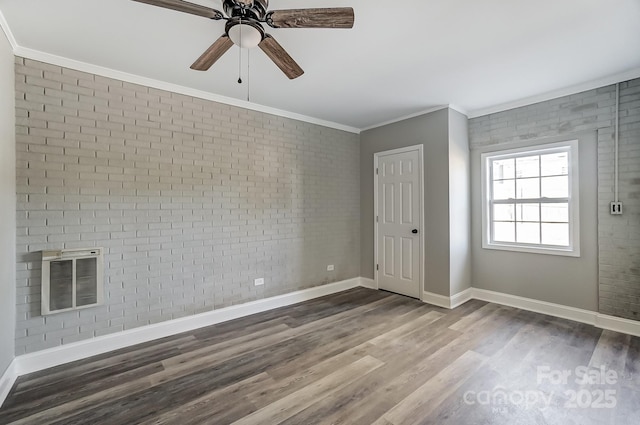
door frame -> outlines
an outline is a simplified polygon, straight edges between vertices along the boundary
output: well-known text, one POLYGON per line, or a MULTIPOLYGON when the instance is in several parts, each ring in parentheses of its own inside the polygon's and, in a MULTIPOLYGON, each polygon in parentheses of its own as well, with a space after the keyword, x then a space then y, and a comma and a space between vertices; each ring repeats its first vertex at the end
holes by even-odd
POLYGON ((424 269, 425 237, 424 196, 424 168, 423 145, 420 144, 396 149, 378 152, 374 153, 374 166, 373 170, 374 186, 374 214, 373 218, 374 222, 374 275, 375 289, 379 289, 379 271, 376 266, 379 264, 378 240, 379 234, 379 223, 377 219, 379 212, 378 196, 379 176, 377 172, 379 163, 379 157, 384 156, 414 151, 418 151, 419 156, 418 160, 419 168, 419 183, 418 187, 419 197, 419 224, 420 228, 419 239, 419 299, 423 302, 424 292, 424 278, 425 274, 424 269))

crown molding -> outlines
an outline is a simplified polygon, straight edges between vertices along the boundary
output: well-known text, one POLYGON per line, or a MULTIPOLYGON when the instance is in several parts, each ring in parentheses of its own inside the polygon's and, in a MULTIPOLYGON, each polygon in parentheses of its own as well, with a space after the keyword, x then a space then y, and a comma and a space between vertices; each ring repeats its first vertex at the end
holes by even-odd
POLYGON ((436 106, 410 114, 395 118, 363 128, 359 128, 321 119, 217 94, 124 72, 79 61, 20 46, 17 42, 1 10, 0 13, 0 26, 12 47, 15 56, 27 58, 105 77, 173 92, 216 102, 322 126, 356 134, 448 108, 458 111, 470 119, 506 111, 587 91, 634 79, 640 78, 640 67, 583 83, 512 101, 492 106, 470 110, 452 104, 436 106))
POLYGON ((247 109, 322 126, 360 135, 360 128, 345 125, 267 106, 241 100, 187 87, 124 72, 79 61, 20 46, 17 42, 1 10, 0 12, 0 27, 5 34, 13 50, 15 56, 21 57, 72 69, 122 81, 177 93, 211 101, 247 109))
POLYGON ((15 56, 38 61, 118 80, 194 97, 228 105, 291 119, 356 134, 360 134, 360 129, 353 127, 304 115, 259 104, 245 101, 192 88, 149 78, 83 62, 16 45, 14 49, 15 56))
POLYGON ((463 108, 453 104, 449 104, 448 107, 448 108, 460 113, 468 117, 469 113, 467 110, 463 108))
POLYGON ((407 115, 402 116, 367 127, 361 129, 361 133, 362 132, 374 129, 406 120, 417 117, 449 108, 449 105, 441 105, 437 106, 423 110, 407 115))
POLYGON ((1 10, 0 13, 0 27, 6 36, 13 50, 15 51, 18 46, 14 36, 10 29, 10 28, 1 10))
POLYGON ((463 108, 456 105, 449 104, 447 105, 441 105, 430 108, 423 110, 407 115, 399 117, 367 127, 361 129, 361 132, 374 129, 406 120, 442 110, 448 108, 456 111, 468 117, 468 112, 463 108))
POLYGON ((638 78, 640 78, 640 67, 623 72, 615 74, 576 85, 555 90, 541 94, 524 98, 518 100, 480 109, 472 110, 467 115, 469 119, 475 118, 535 104, 591 90, 638 78))

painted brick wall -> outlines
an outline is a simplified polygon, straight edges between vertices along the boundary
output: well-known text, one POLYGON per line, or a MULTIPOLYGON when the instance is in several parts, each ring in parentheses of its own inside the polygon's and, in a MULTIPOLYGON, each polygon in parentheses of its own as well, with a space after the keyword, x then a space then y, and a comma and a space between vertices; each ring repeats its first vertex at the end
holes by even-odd
POLYGON ((353 277, 359 276, 359 135, 96 76, 25 59, 16 58, 17 169, 17 322, 16 351, 18 355, 59 345, 353 277), (105 306, 76 312, 40 317, 40 249, 105 247, 105 306), (253 279, 264 276, 266 286, 254 287, 253 279), (335 272, 326 272, 327 264, 335 264, 335 272))
POLYGON ((624 203, 624 216, 613 216, 609 215, 609 203, 614 199, 614 151, 613 130, 615 114, 615 86, 609 86, 557 99, 470 120, 470 143, 472 148, 523 140, 527 140, 591 130, 598 131, 598 167, 599 309, 601 313, 640 320, 640 78, 620 84, 621 100, 620 117, 620 198, 624 203))

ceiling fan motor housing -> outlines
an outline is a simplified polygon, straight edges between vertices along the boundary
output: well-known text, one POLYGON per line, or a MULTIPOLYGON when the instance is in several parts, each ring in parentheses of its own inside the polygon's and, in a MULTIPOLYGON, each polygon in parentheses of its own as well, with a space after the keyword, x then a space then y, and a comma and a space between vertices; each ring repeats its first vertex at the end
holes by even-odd
POLYGON ((231 18, 242 18, 244 22, 244 18, 253 19, 260 21, 264 21, 267 11, 269 2, 266 0, 253 0, 249 1, 229 0, 224 0, 223 5, 226 14, 231 18))

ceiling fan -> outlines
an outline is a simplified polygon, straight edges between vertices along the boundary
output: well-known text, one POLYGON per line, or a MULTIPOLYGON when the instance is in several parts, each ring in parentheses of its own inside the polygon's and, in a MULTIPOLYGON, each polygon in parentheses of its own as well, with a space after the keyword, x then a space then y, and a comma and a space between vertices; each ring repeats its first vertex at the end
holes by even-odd
POLYGON ((263 29, 263 22, 274 28, 352 28, 354 23, 354 10, 348 7, 340 8, 324 8, 292 9, 268 11, 269 0, 223 0, 223 7, 226 15, 215 9, 181 0, 132 0, 139 2, 200 16, 214 20, 226 20, 225 33, 208 48, 191 66, 192 70, 207 71, 225 53, 235 44, 243 48, 250 48, 258 46, 282 71, 290 79, 294 79, 302 75, 304 71, 276 40, 263 29))

